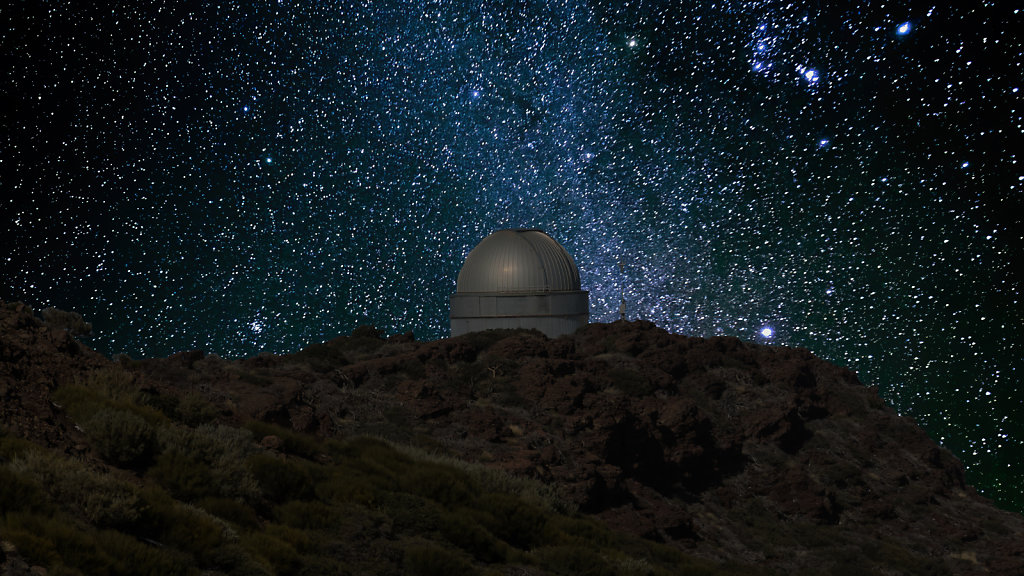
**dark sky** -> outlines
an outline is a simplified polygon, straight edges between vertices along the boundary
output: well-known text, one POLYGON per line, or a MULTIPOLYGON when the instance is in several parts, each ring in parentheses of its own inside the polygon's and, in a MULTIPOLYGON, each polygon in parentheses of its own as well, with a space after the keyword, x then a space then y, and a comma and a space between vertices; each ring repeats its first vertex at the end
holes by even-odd
POLYGON ((1024 197, 1021 10, 1011 2, 899 3, 444 1, 281 2, 153 3, 22 2, 4 9, 0 65, 5 75, 0 112, 0 298, 79 311, 97 327, 90 345, 106 354, 161 356, 196 347, 228 357, 291 351, 367 324, 429 340, 447 335, 447 299, 465 254, 493 229, 541 227, 563 244, 578 261, 595 322, 615 320, 622 291, 631 317, 652 320, 670 331, 697 336, 728 335, 775 345, 801 346, 853 370, 967 463, 970 480, 1004 506, 1024 510, 1021 265, 1024 197))

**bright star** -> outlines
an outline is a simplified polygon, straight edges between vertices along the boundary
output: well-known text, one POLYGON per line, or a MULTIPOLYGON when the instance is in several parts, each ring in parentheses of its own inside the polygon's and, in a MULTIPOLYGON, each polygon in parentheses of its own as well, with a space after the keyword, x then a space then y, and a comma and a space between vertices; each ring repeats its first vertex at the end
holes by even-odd
POLYGON ((897 35, 905 35, 911 31, 912 26, 910 22, 903 22, 897 26, 896 31, 897 35))
POLYGON ((765 326, 767 327, 762 328, 760 332, 761 335, 765 338, 772 338, 774 334, 773 328, 765 326))

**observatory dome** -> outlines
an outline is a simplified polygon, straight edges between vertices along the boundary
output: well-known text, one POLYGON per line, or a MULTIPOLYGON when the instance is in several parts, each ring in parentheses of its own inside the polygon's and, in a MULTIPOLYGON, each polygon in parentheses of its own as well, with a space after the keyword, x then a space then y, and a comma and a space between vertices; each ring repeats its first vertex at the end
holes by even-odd
POLYGON ((534 328, 552 337, 573 332, 589 321, 589 293, 581 290, 580 274, 574 260, 561 244, 539 229, 510 229, 497 231, 483 239, 468 255, 456 282, 456 293, 451 296, 451 328, 453 336, 475 331, 500 328, 534 328))
POLYGON ((580 291, 581 286, 578 268, 570 255, 558 242, 540 230, 532 229, 498 230, 482 240, 469 254, 457 278, 457 293, 486 292, 502 293, 529 292, 580 291))

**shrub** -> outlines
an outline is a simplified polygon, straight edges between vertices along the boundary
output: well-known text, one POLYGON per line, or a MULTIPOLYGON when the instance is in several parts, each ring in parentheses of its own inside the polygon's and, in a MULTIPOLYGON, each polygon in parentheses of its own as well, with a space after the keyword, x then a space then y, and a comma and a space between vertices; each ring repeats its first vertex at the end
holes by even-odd
POLYGON ((280 448, 282 452, 299 456, 309 459, 313 459, 323 451, 320 442, 308 435, 277 425, 257 420, 250 420, 244 424, 245 428, 251 431, 257 440, 268 436, 276 436, 281 442, 280 448))
POLYGON ((280 574, 295 573, 300 565, 300 556, 291 544, 264 531, 258 531, 244 535, 242 541, 246 548, 262 558, 273 568, 273 572, 280 574))
POLYGON ((593 550, 588 548, 573 546, 552 546, 536 550, 530 556, 539 564, 556 573, 574 576, 613 576, 616 572, 593 550))
POLYGON ((372 504, 379 496, 381 489, 375 479, 368 475, 342 467, 336 467, 332 474, 318 482, 315 487, 315 493, 318 498, 329 502, 368 505, 372 504))
POLYGON ((201 394, 190 392, 183 395, 176 404, 176 413, 181 422, 189 426, 197 426, 210 423, 217 417, 219 410, 201 394))
POLYGON ((57 516, 53 517, 15 512, 9 512, 0 517, 0 528, 5 540, 11 541, 25 558, 34 563, 46 566, 52 570, 63 566, 62 554, 69 555, 72 561, 77 560, 77 564, 95 564, 94 560, 95 548, 82 532, 75 529, 66 517, 57 516))
POLYGON ((464 559, 448 551, 438 547, 426 544, 411 546, 404 551, 403 562, 405 573, 420 576, 438 576, 465 575, 478 574, 477 569, 464 559))
POLYGON ((74 460, 58 458, 40 451, 29 451, 9 466, 16 474, 33 479, 44 490, 64 509, 84 518, 97 526, 123 526, 133 523, 139 516, 140 504, 136 489, 130 484, 119 481, 109 474, 104 474, 89 468, 82 463, 74 460))
POLYGON ((180 419, 179 409, 180 401, 179 397, 170 393, 163 394, 150 390, 145 392, 140 392, 139 399, 139 403, 157 411, 170 419, 180 419))
POLYGON ((238 535, 222 520, 195 506, 174 502, 164 520, 162 538, 169 544, 190 552, 201 564, 215 564, 220 549, 224 546, 238 541, 238 535))
POLYGON ((260 524, 260 520, 257 514, 253 508, 241 500, 233 498, 215 497, 206 497, 197 502, 197 506, 218 517, 229 521, 241 526, 249 528, 258 528, 260 524))
POLYGON ((308 499, 314 496, 314 482, 307 465, 300 461, 294 460, 283 460, 268 454, 256 454, 249 458, 248 463, 264 497, 273 502, 281 502, 294 499, 308 499))
POLYGON ((117 466, 136 467, 148 464, 152 461, 156 448, 156 434, 152 426, 142 418, 128 411, 107 409, 99 411, 85 422, 85 431, 92 444, 106 461, 117 466))
POLYGON ((390 518, 392 531, 396 533, 417 534, 433 533, 437 531, 443 511, 439 505, 427 499, 404 492, 389 492, 382 495, 376 503, 380 510, 390 518))
POLYGON ((154 479, 165 489, 178 498, 190 501, 205 497, 218 495, 218 487, 213 484, 213 472, 210 465, 200 459, 197 454, 192 454, 178 446, 173 446, 164 450, 157 459, 155 465, 149 469, 148 475, 154 479))
POLYGON ((473 504, 478 513, 478 521, 493 534, 516 548, 527 550, 543 544, 543 533, 547 520, 547 515, 542 510, 511 495, 502 493, 490 493, 477 498, 473 504))
POLYGON ((466 502, 476 494, 474 488, 470 483, 467 475, 451 467, 440 464, 420 461, 405 466, 403 472, 398 476, 400 489, 431 499, 446 506, 452 506, 466 502))
POLYGON ((39 485, 26 475, 20 474, 3 465, 0 470, 0 512, 43 510, 49 507, 46 495, 39 485))
POLYGON ((139 391, 137 383, 132 374, 119 367, 114 366, 95 370, 80 378, 76 379, 76 383, 61 386, 53 395, 53 400, 64 407, 68 414, 79 423, 86 423, 97 413, 103 410, 111 410, 129 412, 154 425, 167 422, 167 416, 155 408, 142 403, 151 396, 139 391))
POLYGON ((464 478, 474 495, 487 492, 498 492, 510 494, 545 511, 573 515, 577 510, 578 505, 569 499, 554 486, 534 479, 514 475, 505 471, 479 464, 472 463, 452 457, 426 451, 421 448, 402 444, 390 444, 391 449, 416 462, 425 462, 451 468, 464 478))
POLYGON ((292 500, 284 503, 275 509, 275 514, 278 521, 288 526, 305 530, 309 529, 316 530, 330 530, 338 521, 339 512, 335 507, 325 502, 292 500))
POLYGON ((11 460, 23 454, 29 450, 38 449, 38 445, 32 442, 16 436, 8 434, 0 427, 0 463, 11 460))
POLYGON ((103 560, 110 563, 108 573, 113 574, 117 573, 134 576, 170 576, 191 574, 193 571, 191 558, 175 550, 163 549, 144 544, 134 537, 112 530, 100 530, 95 537, 95 542, 103 560))
POLYGON ((239 535, 228 523, 201 508, 174 500, 165 492, 153 487, 140 490, 140 499, 144 504, 139 520, 133 527, 132 533, 147 538, 168 549, 177 549, 194 557, 199 564, 222 566, 230 558, 237 558, 237 554, 228 550, 239 543, 239 535))
POLYGON ((552 545, 577 545, 584 544, 603 547, 616 547, 612 534, 608 528, 589 518, 573 518, 562 516, 551 517, 545 527, 543 537, 545 543, 552 545))
POLYGON ((107 399, 117 402, 137 403, 140 398, 138 387, 133 374, 120 366, 109 366, 94 370, 86 375, 80 382, 82 386, 93 391, 97 392, 107 399))
POLYGON ((73 336, 85 336, 92 334, 92 327, 91 323, 85 322, 82 316, 75 312, 61 310, 54 307, 48 307, 41 311, 43 323, 52 328, 57 328, 64 329, 73 336))
POLYGON ((413 460, 408 456, 399 452, 384 440, 368 437, 356 437, 344 444, 338 451, 340 457, 344 459, 345 466, 353 469, 354 473, 361 474, 373 477, 379 488, 391 490, 395 489, 401 474, 412 467, 413 460))
POLYGON ((221 426, 203 425, 194 429, 175 427, 166 427, 159 430, 160 443, 163 447, 163 452, 148 473, 176 496, 188 500, 196 500, 209 496, 236 497, 248 500, 258 497, 259 488, 246 461, 247 456, 257 450, 253 442, 251 433, 247 430, 221 426))
POLYGON ((35 515, 9 512, 0 521, 0 530, 32 564, 46 565, 48 573, 57 575, 78 574, 104 574, 112 576, 177 576, 195 572, 191 558, 177 551, 149 546, 132 537, 116 531, 84 529, 65 516, 35 515))
POLYGON ((448 541, 469 553, 478 560, 488 563, 505 562, 510 548, 472 518, 469 512, 463 509, 446 514, 441 518, 440 529, 442 534, 448 541))

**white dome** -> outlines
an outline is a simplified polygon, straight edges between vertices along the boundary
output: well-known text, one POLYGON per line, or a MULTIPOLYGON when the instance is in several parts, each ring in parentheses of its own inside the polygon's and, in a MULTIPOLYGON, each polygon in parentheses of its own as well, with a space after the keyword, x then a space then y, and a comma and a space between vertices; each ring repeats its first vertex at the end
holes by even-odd
POLYGON ((570 255, 559 243, 542 231, 534 229, 508 229, 497 231, 486 237, 469 253, 457 279, 456 293, 535 293, 580 291, 581 283, 578 268, 570 255))

